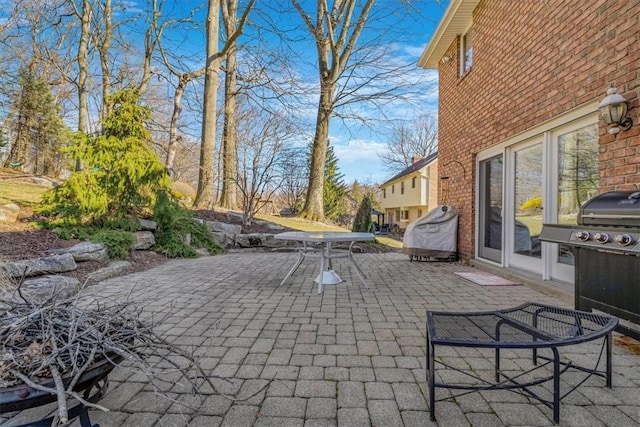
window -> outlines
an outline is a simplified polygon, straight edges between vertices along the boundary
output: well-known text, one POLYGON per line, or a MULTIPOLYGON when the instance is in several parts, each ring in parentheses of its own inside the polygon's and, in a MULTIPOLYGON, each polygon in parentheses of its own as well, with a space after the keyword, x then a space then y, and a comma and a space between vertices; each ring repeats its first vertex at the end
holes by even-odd
POLYGON ((463 75, 470 70, 473 64, 473 26, 461 37, 460 50, 460 58, 461 70, 460 74, 463 75))
POLYGON ((412 180, 412 188, 415 188, 416 181, 416 177, 413 177, 412 180))
POLYGON ((418 211, 418 217, 422 217, 423 213, 421 212, 423 212, 421 208, 419 208, 418 211))
POLYGON ((392 194, 396 193, 395 192, 395 185, 392 185, 391 190, 392 194))
POLYGON ((383 198, 386 198, 386 189, 387 188, 383 189, 383 198))
POLYGON ((405 185, 404 187, 404 182, 401 182, 401 194, 404 194, 404 189, 405 185))
POLYGON ((409 220, 409 211, 407 210, 401 210, 400 213, 400 219, 403 220, 409 220))

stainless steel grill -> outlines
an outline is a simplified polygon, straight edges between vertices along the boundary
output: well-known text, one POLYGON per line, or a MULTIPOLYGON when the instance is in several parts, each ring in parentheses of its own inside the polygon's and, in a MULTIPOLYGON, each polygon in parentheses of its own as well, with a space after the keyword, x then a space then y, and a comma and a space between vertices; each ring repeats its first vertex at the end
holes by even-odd
POLYGON ((621 323, 618 330, 639 340, 640 338, 640 191, 615 191, 601 194, 591 199, 580 208, 577 219, 577 225, 544 224, 539 238, 544 241, 558 243, 567 247, 574 252, 575 259, 575 303, 576 309, 587 311, 596 310, 611 314, 627 321, 621 323))

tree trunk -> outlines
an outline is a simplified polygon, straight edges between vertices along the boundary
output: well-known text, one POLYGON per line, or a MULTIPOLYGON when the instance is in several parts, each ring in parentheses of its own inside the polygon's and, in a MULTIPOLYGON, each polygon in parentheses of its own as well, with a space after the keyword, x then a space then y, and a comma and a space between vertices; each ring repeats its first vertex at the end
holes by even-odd
POLYGON ((199 209, 211 209, 213 205, 214 179, 214 159, 216 124, 216 114, 217 102, 216 98, 219 81, 220 58, 218 48, 219 10, 219 0, 209 0, 206 28, 206 58, 202 134, 198 186, 194 206, 199 209))
POLYGON ((113 31, 112 16, 112 11, 111 0, 105 0, 104 5, 104 32, 102 41, 99 44, 98 48, 100 59, 102 78, 102 112, 101 116, 103 120, 108 116, 111 110, 111 106, 108 100, 111 92, 111 79, 109 61, 109 53, 113 31))
POLYGON ((324 175, 327 148, 328 144, 329 127, 332 111, 331 103, 332 101, 332 95, 331 84, 322 84, 323 88, 319 101, 316 128, 311 155, 310 175, 307 195, 304 207, 300 215, 301 217, 315 221, 324 221, 324 210, 323 197, 324 175))
MULTIPOLYGON (((229 47, 226 57, 224 104, 224 117, 222 146, 223 170, 222 189, 219 202, 220 206, 231 209, 237 209, 237 120, 236 116, 237 84, 236 67, 237 69, 237 51, 235 43, 229 47)), ((223 17, 225 26, 225 30, 228 38, 237 31, 237 21, 236 17, 237 9, 237 0, 225 0, 227 3, 227 8, 223 10, 223 17)))
POLYGON ((170 175, 174 175, 172 170, 174 164, 177 146, 177 134, 178 122, 182 109, 182 98, 186 87, 187 81, 184 73, 178 76, 178 84, 175 91, 174 96, 173 110, 170 123, 169 136, 169 142, 167 150, 167 154, 165 162, 165 166, 169 172, 170 175))
MULTIPOLYGON (((78 93, 78 131, 84 134, 88 134, 88 98, 87 89, 88 63, 87 59, 88 55, 88 43, 90 35, 90 4, 89 0, 82 0, 82 10, 79 15, 81 22, 81 32, 77 55, 78 69, 78 81, 77 85, 78 93)), ((79 159, 76 159, 75 164, 76 171, 82 169, 82 165, 79 159)))

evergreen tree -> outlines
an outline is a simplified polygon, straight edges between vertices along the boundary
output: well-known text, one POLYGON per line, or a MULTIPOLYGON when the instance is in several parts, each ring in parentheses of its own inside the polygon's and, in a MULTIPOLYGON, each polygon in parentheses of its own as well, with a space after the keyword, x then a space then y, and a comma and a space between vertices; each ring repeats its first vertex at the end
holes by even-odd
POLYGON ((352 229, 353 232, 370 232, 372 228, 371 214, 372 204, 371 198, 369 196, 365 196, 362 200, 355 218, 352 229))
POLYGON ((60 115, 62 109, 57 103, 49 85, 45 80, 27 71, 22 71, 20 75, 20 90, 14 103, 14 113, 10 121, 11 143, 11 148, 5 162, 5 167, 14 165, 23 170, 28 170, 38 174, 59 176, 64 165, 61 149, 69 143, 69 132, 60 115))
POLYGON ((150 108, 139 104, 139 95, 133 90, 123 90, 114 94, 111 98, 112 111, 105 119, 103 124, 104 134, 97 137, 77 136, 75 144, 68 150, 72 157, 81 160, 86 169, 74 172, 63 185, 45 193, 41 212, 58 216, 61 221, 68 224, 101 225, 127 218, 149 215, 158 194, 170 188, 170 182, 165 168, 149 145, 147 139, 150 135, 143 122, 150 118, 150 108))
POLYGON ((334 151, 333 146, 329 145, 327 151, 325 166, 325 170, 323 194, 324 211, 325 217, 336 221, 346 210, 345 202, 346 190, 346 186, 343 179, 345 174, 340 173, 337 165, 338 161, 334 151))

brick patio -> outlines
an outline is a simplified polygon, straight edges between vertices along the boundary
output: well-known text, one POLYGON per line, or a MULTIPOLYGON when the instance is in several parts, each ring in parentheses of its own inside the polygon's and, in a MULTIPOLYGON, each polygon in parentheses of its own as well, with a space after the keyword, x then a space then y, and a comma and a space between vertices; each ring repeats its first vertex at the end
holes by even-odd
MULTIPOLYGON (((409 262, 408 257, 397 253, 355 255, 367 277, 371 289, 365 290, 344 259, 334 263, 334 268, 346 282, 328 287, 318 296, 313 279, 319 270, 316 262, 306 260, 287 285, 278 286, 295 258, 295 254, 243 252, 189 260, 175 260, 151 270, 111 280, 93 288, 112 298, 125 298, 134 285, 130 298, 143 304, 146 310, 166 318, 158 329, 172 342, 195 351, 204 370, 229 381, 215 380, 217 391, 237 395, 241 400, 234 401, 220 395, 209 395, 197 414, 163 398, 157 398, 144 376, 119 367, 110 376, 110 390, 100 403, 110 409, 109 413, 91 411, 92 422, 105 426, 201 426, 205 427, 284 426, 434 426, 429 420, 424 365, 425 310, 481 310, 512 306, 528 301, 567 306, 568 302, 523 286, 480 286, 452 274, 473 269, 459 264, 409 262)), ((637 425, 640 413, 640 356, 627 346, 614 346, 614 388, 604 388, 604 380, 593 377, 563 401, 560 425, 591 426, 637 425)), ((439 426, 480 426, 553 425, 551 408, 509 391, 473 393, 450 401, 437 402, 436 411, 439 426)), ((473 349, 450 349, 444 355, 453 365, 468 366, 479 372, 492 369, 490 354, 473 349)), ((562 350, 567 357, 598 359, 599 344, 588 344, 562 350)), ((506 352, 502 365, 515 367, 527 360, 521 353, 506 352)), ((168 391, 174 400, 190 399, 185 388, 177 384, 168 391)), ((2 425, 15 425, 28 419, 24 412, 2 425)), ((569 382, 580 378, 567 376, 569 382)))

